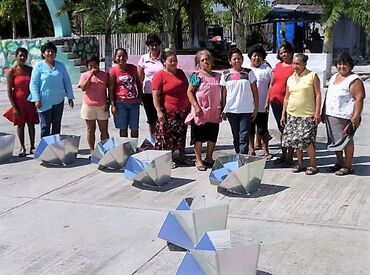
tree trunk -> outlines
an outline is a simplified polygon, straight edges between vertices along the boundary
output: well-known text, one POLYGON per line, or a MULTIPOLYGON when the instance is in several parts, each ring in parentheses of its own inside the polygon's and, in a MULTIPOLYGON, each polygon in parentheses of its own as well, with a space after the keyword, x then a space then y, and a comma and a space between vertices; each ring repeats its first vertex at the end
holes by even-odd
POLYGON ((17 34, 16 29, 16 23, 13 19, 12 21, 12 38, 15 39, 16 39, 17 34))
POLYGON ((206 38, 206 31, 205 27, 206 25, 204 13, 201 1, 199 0, 189 0, 187 5, 185 6, 189 21, 190 39, 192 47, 197 48, 198 48, 205 42, 206 38))
POLYGON ((326 55, 327 53, 326 72, 326 79, 329 79, 331 76, 331 71, 333 59, 333 28, 332 26, 330 27, 326 27, 324 33, 323 51, 326 55))
POLYGON ((245 32, 245 28, 244 24, 240 21, 239 20, 235 22, 235 38, 237 46, 241 51, 243 53, 247 52, 246 51, 246 41, 245 32))
POLYGON ((105 39, 105 71, 108 72, 109 72, 109 70, 112 66, 112 51, 111 34, 111 28, 108 26, 106 26, 105 39))

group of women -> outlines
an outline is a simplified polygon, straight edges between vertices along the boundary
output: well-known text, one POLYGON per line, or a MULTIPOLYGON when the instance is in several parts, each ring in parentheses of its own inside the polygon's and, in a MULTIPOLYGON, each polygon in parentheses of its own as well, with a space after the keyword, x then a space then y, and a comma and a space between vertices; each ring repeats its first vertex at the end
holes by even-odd
MULTIPOLYGON (((212 70, 213 58, 209 50, 199 50, 195 57, 196 71, 188 78, 178 66, 177 54, 170 49, 160 50, 161 40, 156 34, 149 34, 146 43, 150 51, 141 57, 137 65, 127 64, 128 56, 126 50, 119 47, 115 52, 115 64, 107 74, 99 69, 99 59, 95 56, 90 56, 87 61, 88 71, 81 75, 79 87, 84 93, 81 115, 87 126, 87 140, 91 151, 95 146, 96 121, 99 127, 101 140, 108 138, 108 120, 111 112, 114 117, 114 123, 121 137, 128 137, 128 127, 132 137, 138 137, 140 104, 144 105, 150 132, 157 150, 170 150, 179 154, 173 157, 172 169, 181 164, 187 164, 185 153, 187 126, 192 127, 190 144, 194 146, 196 168, 202 172, 213 165, 213 153, 218 137, 220 121, 228 119, 230 125, 235 153, 255 155, 254 137, 256 133, 262 142, 264 155, 268 159, 272 158, 269 149, 268 113, 270 105, 281 134, 282 156, 274 162, 291 168, 294 150, 298 161, 293 169, 294 173, 305 171, 308 176, 318 173, 315 151, 315 142, 318 123, 323 120, 327 123, 328 149, 336 152, 337 162, 330 170, 339 175, 353 174, 352 162, 354 150, 353 136, 360 123, 365 93, 363 84, 357 75, 352 73, 353 61, 348 54, 341 54, 336 62, 338 71, 331 79, 325 98, 324 111, 321 113, 321 102, 320 81, 317 75, 306 68, 308 56, 301 54, 293 54, 293 47, 287 41, 281 45, 278 54, 280 61, 273 70, 265 60, 266 53, 262 46, 256 45, 249 49, 248 54, 251 61, 251 68, 243 68, 243 55, 239 49, 233 48, 228 56, 230 67, 221 74, 212 70), (311 165, 304 167, 303 150, 307 150, 311 165), (202 145, 207 142, 206 156, 202 159, 202 145)), ((21 147, 21 156, 26 154, 24 143, 24 125, 28 124, 31 145, 30 154, 34 149, 35 132, 34 125, 41 121, 41 137, 59 133, 65 97, 72 108, 74 104, 71 81, 63 64, 55 60, 56 48, 51 42, 42 47, 43 60, 33 68, 26 66, 27 52, 23 47, 16 51, 17 64, 8 71, 8 95, 12 106, 4 115, 17 126, 21 147)))

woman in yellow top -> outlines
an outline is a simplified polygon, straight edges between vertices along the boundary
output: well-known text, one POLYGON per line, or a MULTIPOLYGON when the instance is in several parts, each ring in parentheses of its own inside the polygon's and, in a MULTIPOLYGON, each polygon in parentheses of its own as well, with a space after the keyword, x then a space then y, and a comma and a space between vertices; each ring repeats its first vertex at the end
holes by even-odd
POLYGON ((320 121, 321 95, 320 88, 320 81, 317 74, 306 69, 308 57, 302 53, 294 54, 293 62, 294 72, 287 80, 287 88, 284 100, 281 123, 284 127, 282 146, 296 149, 297 155, 298 165, 291 171, 295 173, 306 171, 306 175, 313 175, 318 172, 315 149, 315 142, 317 130, 317 126, 320 121), (310 159, 310 166, 305 169, 303 161, 303 151, 305 148, 310 159))

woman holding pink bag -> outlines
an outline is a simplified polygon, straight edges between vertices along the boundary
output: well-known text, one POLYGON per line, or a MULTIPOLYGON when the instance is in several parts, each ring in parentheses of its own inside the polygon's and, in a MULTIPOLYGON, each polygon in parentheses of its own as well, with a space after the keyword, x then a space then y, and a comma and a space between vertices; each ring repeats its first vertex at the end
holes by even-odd
POLYGON ((195 158, 195 166, 200 171, 206 171, 206 166, 213 166, 213 159, 212 157, 219 131, 219 124, 221 120, 221 112, 222 108, 221 97, 220 74, 212 71, 212 67, 213 59, 211 53, 207 50, 201 50, 196 53, 195 62, 199 70, 190 76, 189 85, 187 93, 190 102, 192 106, 190 114, 187 117, 185 121, 187 124, 191 124, 191 140, 190 145, 194 144, 195 158), (203 142, 207 142, 207 153, 203 162, 201 154, 203 142))

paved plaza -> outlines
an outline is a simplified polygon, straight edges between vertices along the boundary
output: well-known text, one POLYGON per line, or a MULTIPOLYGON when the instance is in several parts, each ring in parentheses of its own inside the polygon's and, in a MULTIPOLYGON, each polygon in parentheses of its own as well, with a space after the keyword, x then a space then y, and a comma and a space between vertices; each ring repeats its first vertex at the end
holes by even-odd
MULTIPOLYGON (((340 177, 327 173, 325 167, 335 163, 335 155, 325 150, 326 135, 324 125, 320 123, 317 140, 317 151, 320 173, 313 176, 291 173, 290 169, 275 168, 271 162, 267 162, 261 189, 249 196, 240 196, 218 193, 215 186, 211 185, 208 178, 210 172, 198 172, 195 167, 182 167, 172 170, 172 181, 159 191, 133 184, 125 178, 122 172, 109 172, 97 170, 97 166, 89 163, 84 122, 79 115, 83 93, 75 89, 76 103, 74 110, 65 105, 62 133, 81 135, 80 153, 73 164, 63 167, 44 166, 32 156, 20 157, 14 156, 10 163, 0 164, 0 275, 35 274, 99 274, 116 275, 137 274, 158 275, 175 274, 184 256, 185 251, 170 251, 166 242, 156 237, 169 209, 174 209, 184 197, 202 195, 228 202, 230 206, 227 228, 261 242, 258 265, 258 274, 303 274, 370 274, 370 99, 365 100, 363 123, 356 134, 354 163, 355 175, 340 177)), ((228 122, 222 122, 215 157, 232 153, 232 140, 228 122)), ((271 114, 270 122, 272 136, 271 153, 278 154, 278 134, 271 114)), ((9 107, 4 81, 0 85, 0 115, 9 107)), ((0 117, 0 132, 15 133, 16 129, 5 118, 0 117)), ((140 121, 140 133, 142 139, 148 132, 145 115, 142 109, 140 121)), ((117 136, 118 132, 110 120, 110 136, 117 136)), ((188 145, 187 156, 193 158, 192 148, 188 145)), ((18 155, 19 145, 17 140, 13 155, 18 155)), ((370 80, 365 84, 368 95, 370 90, 370 80)), ((36 135, 39 142, 39 127, 36 135)))

